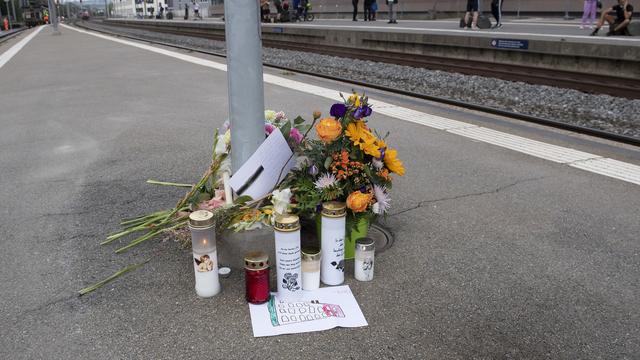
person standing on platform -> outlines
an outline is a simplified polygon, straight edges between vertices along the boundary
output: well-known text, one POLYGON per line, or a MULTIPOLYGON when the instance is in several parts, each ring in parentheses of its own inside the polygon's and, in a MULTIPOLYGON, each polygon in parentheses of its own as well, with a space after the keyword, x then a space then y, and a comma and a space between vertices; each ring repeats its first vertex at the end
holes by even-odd
POLYGON ((353 10, 353 21, 357 21, 357 14, 358 0, 352 0, 353 10))
POLYGON ((466 27, 469 28, 469 27, 473 29, 474 30, 478 30, 477 24, 478 18, 478 12, 479 4, 478 0, 467 0, 467 5, 466 12, 464 18, 464 22, 466 27), (472 13, 473 13, 473 16, 471 25, 469 25, 469 21, 472 13))
POLYGON ((189 16, 189 7, 187 3, 185 3, 184 6, 184 20, 188 20, 189 16))
POLYGON ((633 12, 633 6, 626 0, 618 0, 618 4, 609 8, 602 12, 602 15, 595 29, 590 35, 595 36, 606 20, 610 25, 610 30, 607 34, 607 36, 616 35, 628 35, 628 29, 627 27, 631 20, 633 12), (612 10, 616 12, 616 18, 609 14, 612 10))
POLYGON ((581 24, 579 28, 583 30, 586 25, 587 18, 590 18, 589 28, 593 29, 593 25, 596 20, 597 10, 597 0, 585 0, 584 3, 583 14, 581 24))
POLYGON ((377 0, 372 0, 371 6, 370 7, 371 15, 370 21, 376 21, 376 14, 378 10, 377 0))
POLYGON ((391 24, 397 24, 396 15, 395 5, 398 3, 398 0, 386 0, 387 5, 389 9, 388 11, 389 13, 389 19, 388 23, 391 24))
POLYGON ((364 0, 363 8, 364 14, 364 21, 368 21, 371 20, 372 17, 371 12, 371 8, 372 0, 364 0))
POLYGON ((194 20, 197 19, 202 19, 199 13, 199 5, 197 1, 194 1, 194 20))
POLYGON ((492 28, 496 29, 497 28, 501 28, 502 26, 501 19, 502 21, 502 10, 503 0, 492 0, 491 6, 493 15, 496 20, 496 24, 492 28))

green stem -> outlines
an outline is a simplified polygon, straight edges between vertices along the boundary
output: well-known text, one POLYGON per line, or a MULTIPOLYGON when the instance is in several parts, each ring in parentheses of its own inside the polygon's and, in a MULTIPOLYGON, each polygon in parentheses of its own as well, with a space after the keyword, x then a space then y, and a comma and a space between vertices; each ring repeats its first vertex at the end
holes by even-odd
POLYGON ((149 179, 147 182, 149 184, 160 185, 167 186, 184 187, 189 188, 193 187, 193 184, 178 183, 168 182, 158 181, 149 179))
POLYGON ((88 287, 84 288, 79 291, 79 296, 81 296, 91 292, 97 289, 114 280, 120 276, 126 273, 136 269, 142 266, 150 261, 150 258, 140 263, 130 265, 118 271, 112 275, 101 281, 88 287))
POLYGON ((160 234, 186 225, 188 221, 181 218, 179 222, 172 226, 160 229, 154 230, 140 237, 133 240, 127 245, 116 250, 115 253, 119 254, 135 246, 156 236, 160 234))

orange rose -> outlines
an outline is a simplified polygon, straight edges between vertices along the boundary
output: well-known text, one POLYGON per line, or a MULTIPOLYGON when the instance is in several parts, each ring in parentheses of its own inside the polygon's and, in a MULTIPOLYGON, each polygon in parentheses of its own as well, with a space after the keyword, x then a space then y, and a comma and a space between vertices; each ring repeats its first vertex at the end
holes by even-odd
POLYGON ((336 139, 342 132, 342 126, 339 121, 332 118, 324 118, 319 121, 315 128, 321 140, 326 143, 329 143, 336 139))
POLYGON ((359 191, 355 191, 349 195, 346 201, 347 207, 356 213, 366 211, 367 208, 372 199, 373 194, 369 193, 363 193, 359 191))

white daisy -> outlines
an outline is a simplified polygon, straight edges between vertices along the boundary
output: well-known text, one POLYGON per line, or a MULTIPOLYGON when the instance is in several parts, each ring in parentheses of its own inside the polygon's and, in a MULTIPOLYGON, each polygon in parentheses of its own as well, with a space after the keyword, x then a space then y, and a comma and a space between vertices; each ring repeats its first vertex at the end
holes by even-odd
POLYGON ((375 185, 373 187, 373 192, 376 200, 377 208, 377 213, 380 214, 386 213, 390 207, 390 198, 388 194, 385 186, 375 185))
POLYGON ((335 175, 329 173, 325 173, 320 176, 314 183, 317 189, 322 189, 335 185, 336 181, 337 181, 335 175))

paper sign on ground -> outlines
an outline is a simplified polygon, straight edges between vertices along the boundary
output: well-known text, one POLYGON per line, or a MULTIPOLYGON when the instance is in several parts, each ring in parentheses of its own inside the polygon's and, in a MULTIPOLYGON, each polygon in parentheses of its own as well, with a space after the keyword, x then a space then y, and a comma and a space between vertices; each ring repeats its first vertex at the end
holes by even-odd
POLYGON ((254 337, 260 337, 327 330, 336 327, 360 327, 368 325, 348 285, 341 286, 321 288, 313 291, 301 291, 298 298, 282 300, 277 298, 276 293, 272 293, 271 299, 267 303, 259 305, 249 304, 254 337))
POLYGON ((230 185, 238 196, 242 196, 247 195, 254 199, 260 198, 268 194, 288 173, 295 164, 295 159, 292 155, 292 152, 280 130, 276 128, 265 140, 252 155, 233 175, 230 180, 230 185))

